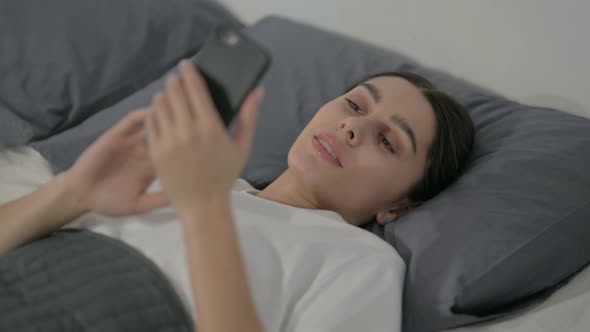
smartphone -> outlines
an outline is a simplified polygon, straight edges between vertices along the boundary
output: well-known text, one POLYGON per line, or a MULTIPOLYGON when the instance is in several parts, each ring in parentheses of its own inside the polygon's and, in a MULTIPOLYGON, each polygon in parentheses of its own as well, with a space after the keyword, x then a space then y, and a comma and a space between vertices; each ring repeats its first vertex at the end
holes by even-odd
POLYGON ((250 91, 255 88, 270 65, 270 55, 264 48, 235 28, 223 25, 214 28, 208 39, 200 50, 191 60, 206 80, 211 97, 227 129, 239 110, 242 103, 250 91))

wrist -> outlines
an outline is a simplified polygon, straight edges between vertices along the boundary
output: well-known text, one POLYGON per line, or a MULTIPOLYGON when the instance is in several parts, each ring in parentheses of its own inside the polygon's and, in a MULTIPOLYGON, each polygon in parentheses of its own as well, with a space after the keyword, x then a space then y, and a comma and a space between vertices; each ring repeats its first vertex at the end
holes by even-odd
POLYGON ((57 199, 64 211, 70 218, 74 219, 90 211, 90 208, 84 202, 84 196, 82 191, 70 177, 68 171, 60 173, 52 180, 55 181, 57 195, 57 199))
POLYGON ((229 208, 230 196, 229 198, 229 192, 224 194, 212 194, 202 197, 196 198, 189 203, 181 205, 176 206, 177 211, 183 220, 198 215, 206 214, 212 211, 229 208))

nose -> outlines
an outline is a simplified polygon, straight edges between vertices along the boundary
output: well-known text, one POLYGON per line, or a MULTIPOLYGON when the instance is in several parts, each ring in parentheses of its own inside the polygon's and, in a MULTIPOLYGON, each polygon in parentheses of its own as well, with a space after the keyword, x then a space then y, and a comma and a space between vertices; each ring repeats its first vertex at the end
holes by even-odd
POLYGON ((349 146, 354 147, 360 145, 362 142, 362 138, 366 136, 365 133, 370 130, 370 125, 366 118, 347 117, 341 121, 339 127, 339 131, 344 134, 345 141, 349 146))

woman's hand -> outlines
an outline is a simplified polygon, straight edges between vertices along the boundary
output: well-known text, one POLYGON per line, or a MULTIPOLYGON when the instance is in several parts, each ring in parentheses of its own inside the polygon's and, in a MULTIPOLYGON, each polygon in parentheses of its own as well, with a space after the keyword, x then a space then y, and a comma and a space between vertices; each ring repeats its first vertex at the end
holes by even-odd
POLYGON ((72 167, 64 173, 69 187, 75 195, 77 204, 85 211, 91 211, 108 216, 122 216, 145 213, 149 211, 170 204, 163 193, 144 193, 155 178, 155 173, 145 145, 146 130, 141 126, 149 113, 148 109, 131 112, 89 146, 72 167))
POLYGON ((238 116, 238 122, 233 138, 229 135, 218 113, 210 96, 204 79, 190 62, 184 60, 180 65, 181 77, 171 76, 167 81, 165 91, 155 95, 151 107, 153 111, 148 117, 146 123, 149 142, 149 153, 161 182, 165 193, 179 212, 190 210, 197 204, 207 204, 220 197, 227 196, 232 186, 242 169, 249 153, 255 129, 256 119, 263 92, 260 88, 256 89, 245 99, 238 116))

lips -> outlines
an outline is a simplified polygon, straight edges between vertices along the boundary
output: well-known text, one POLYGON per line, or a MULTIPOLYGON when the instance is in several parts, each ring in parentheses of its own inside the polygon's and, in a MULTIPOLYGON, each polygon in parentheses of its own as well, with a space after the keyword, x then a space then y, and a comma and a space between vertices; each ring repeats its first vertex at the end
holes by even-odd
POLYGON ((313 137, 318 140, 318 145, 325 154, 329 156, 331 160, 334 160, 339 167, 342 167, 341 160, 341 150, 339 145, 334 137, 329 134, 323 133, 313 137), (320 141, 329 146, 332 151, 335 156, 336 154, 336 159, 333 158, 332 154, 321 145, 320 141))

